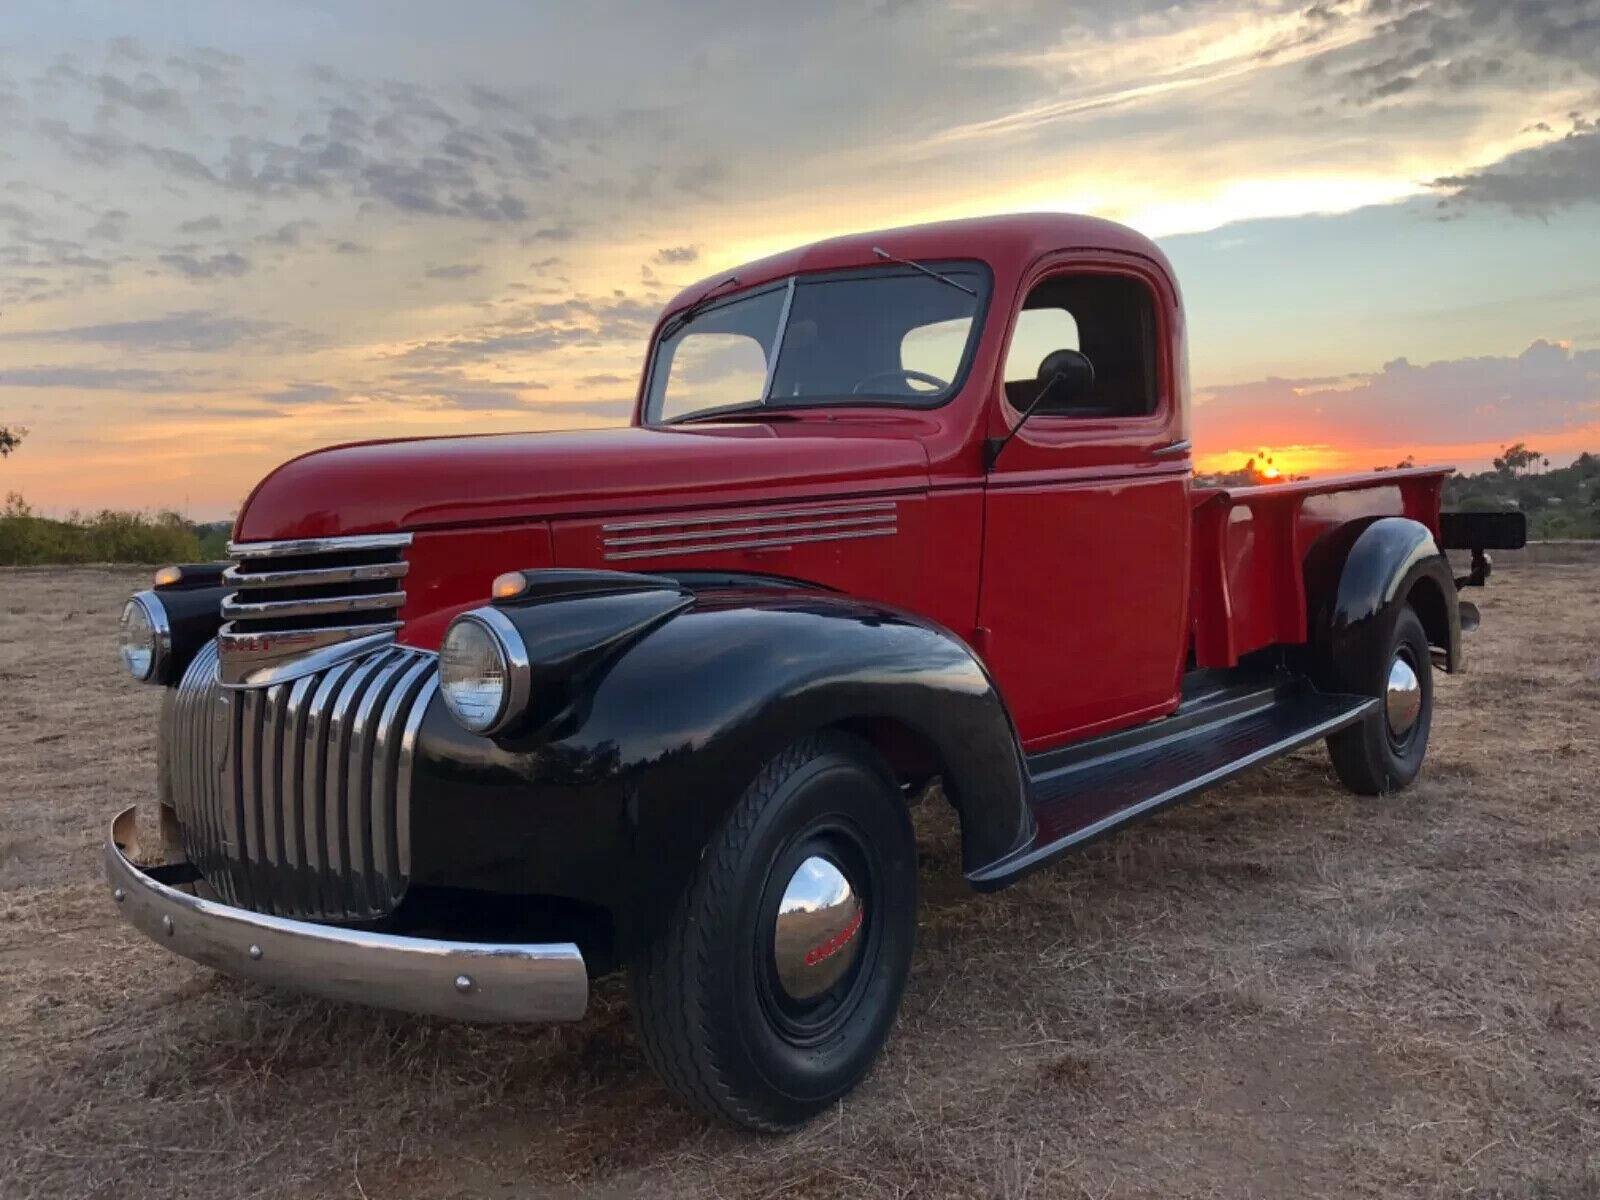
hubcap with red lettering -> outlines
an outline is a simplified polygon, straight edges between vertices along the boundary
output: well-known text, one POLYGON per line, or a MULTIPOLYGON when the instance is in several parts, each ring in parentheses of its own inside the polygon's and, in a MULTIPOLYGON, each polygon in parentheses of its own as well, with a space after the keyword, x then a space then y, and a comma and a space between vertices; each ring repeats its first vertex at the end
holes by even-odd
POLYGON ((880 889, 881 862, 851 821, 836 816, 824 819, 802 832, 772 861, 754 927, 757 985, 761 1003, 774 1031, 795 1047, 820 1045, 839 1031, 858 1009, 880 953, 879 919, 873 912, 873 897, 880 889))
POLYGON ((821 996, 847 973, 859 950, 858 936, 865 916, 862 903, 843 872, 828 858, 814 854, 805 859, 791 877, 783 893, 774 924, 774 959, 779 983, 790 1000, 809 1001, 821 996))

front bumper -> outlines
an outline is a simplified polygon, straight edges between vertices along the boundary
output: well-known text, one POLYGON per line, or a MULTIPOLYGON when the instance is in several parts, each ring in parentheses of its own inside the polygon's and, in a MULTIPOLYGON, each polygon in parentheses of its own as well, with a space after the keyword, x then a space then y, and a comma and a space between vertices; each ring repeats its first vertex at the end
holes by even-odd
POLYGON ((129 860, 135 850, 135 809, 129 808, 114 820, 105 845, 107 872, 119 910, 136 928, 175 953, 227 973, 332 999, 466 1020, 486 1022, 546 1022, 579 1020, 587 1007, 588 974, 581 953, 573 943, 535 944, 469 943, 375 933, 265 915, 222 904, 163 883, 129 860))

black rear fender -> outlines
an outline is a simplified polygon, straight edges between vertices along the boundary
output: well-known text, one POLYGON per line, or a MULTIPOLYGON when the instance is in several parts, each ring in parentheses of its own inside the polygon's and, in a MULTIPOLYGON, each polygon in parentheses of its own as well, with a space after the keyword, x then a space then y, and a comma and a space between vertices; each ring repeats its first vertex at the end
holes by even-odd
POLYGON ((1441 650, 1447 672, 1461 669, 1461 624, 1452 568, 1425 525, 1405 517, 1382 517, 1343 524, 1322 536, 1307 555, 1305 573, 1310 638, 1319 684, 1329 686, 1338 664, 1365 643, 1374 624, 1393 619, 1397 607, 1408 603, 1417 611, 1431 644, 1441 650))

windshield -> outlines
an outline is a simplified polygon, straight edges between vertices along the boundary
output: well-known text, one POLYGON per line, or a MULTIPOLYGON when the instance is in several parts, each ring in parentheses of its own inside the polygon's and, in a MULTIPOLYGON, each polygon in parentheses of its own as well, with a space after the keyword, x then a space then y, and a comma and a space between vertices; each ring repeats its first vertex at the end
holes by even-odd
POLYGON ((908 266, 879 267, 821 276, 795 278, 705 307, 660 342, 653 357, 645 420, 668 423, 726 409, 853 403, 932 405, 950 398, 959 387, 971 353, 989 283, 988 270, 971 263, 928 264, 943 280, 908 266))

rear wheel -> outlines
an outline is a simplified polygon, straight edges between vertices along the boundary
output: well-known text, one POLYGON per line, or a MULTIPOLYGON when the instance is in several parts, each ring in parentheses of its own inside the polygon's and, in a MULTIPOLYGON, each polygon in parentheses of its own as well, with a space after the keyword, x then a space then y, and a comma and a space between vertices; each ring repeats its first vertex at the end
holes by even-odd
POLYGON ((686 1102, 742 1126, 771 1131, 793 1128, 853 1088, 869 1069, 892 1027, 909 968, 915 930, 916 868, 914 837, 903 799, 869 747, 843 735, 823 735, 798 741, 766 765, 715 834, 665 931, 629 971, 636 1022, 646 1055, 667 1086, 686 1102))
POLYGON ((1362 721, 1328 738, 1328 749, 1335 771, 1347 788, 1361 794, 1375 795, 1401 790, 1415 779, 1424 761, 1431 727, 1433 696, 1430 646, 1421 620, 1409 605, 1401 606, 1391 621, 1375 624, 1373 635, 1345 661, 1336 665, 1337 684, 1347 691, 1379 698, 1379 707, 1362 721))

